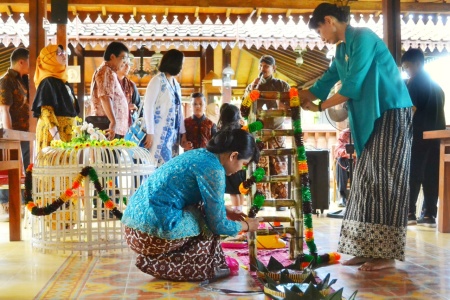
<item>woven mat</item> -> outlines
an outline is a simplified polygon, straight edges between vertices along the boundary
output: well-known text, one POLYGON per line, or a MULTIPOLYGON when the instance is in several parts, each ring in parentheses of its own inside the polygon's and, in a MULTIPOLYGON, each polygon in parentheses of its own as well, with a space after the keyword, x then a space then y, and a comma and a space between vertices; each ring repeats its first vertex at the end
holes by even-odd
MULTIPOLYGON (((289 260, 289 248, 281 248, 283 249, 257 250, 257 258, 266 265, 269 261, 271 256, 278 260, 282 265, 286 266, 293 263, 293 260, 289 260)), ((240 262, 245 266, 249 267, 249 253, 248 249, 243 249, 241 250, 235 250, 233 251, 237 256, 240 262)))

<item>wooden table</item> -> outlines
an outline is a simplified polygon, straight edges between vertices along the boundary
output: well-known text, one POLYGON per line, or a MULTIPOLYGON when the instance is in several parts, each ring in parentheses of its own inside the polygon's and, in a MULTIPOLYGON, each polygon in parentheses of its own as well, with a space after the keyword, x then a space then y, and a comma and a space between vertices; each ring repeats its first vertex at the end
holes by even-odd
POLYGON ((450 233, 450 129, 445 130, 429 131, 424 132, 423 137, 425 139, 440 139, 440 156, 439 179, 439 195, 438 218, 438 231, 444 233, 450 233))
MULTIPOLYGON (((21 166, 21 154, 20 141, 34 141, 35 137, 34 133, 13 130, 0 128, 0 171, 8 171, 9 195, 9 217, 10 241, 21 241, 21 204, 20 181, 22 167, 21 166)), ((30 148, 30 158, 34 157, 33 156, 30 148)))

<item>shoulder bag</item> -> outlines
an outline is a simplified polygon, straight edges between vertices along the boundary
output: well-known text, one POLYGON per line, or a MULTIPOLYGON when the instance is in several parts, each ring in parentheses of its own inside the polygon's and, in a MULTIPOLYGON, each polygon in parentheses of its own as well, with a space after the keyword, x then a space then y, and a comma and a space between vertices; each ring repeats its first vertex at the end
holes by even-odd
MULTIPOLYGON (((145 137, 146 137, 145 122, 143 117, 139 117, 138 117, 130 127, 125 135, 124 139, 135 143, 140 147, 144 147, 145 137)), ((142 102, 141 104, 138 111, 138 116, 140 116, 141 111, 143 106, 142 102)))

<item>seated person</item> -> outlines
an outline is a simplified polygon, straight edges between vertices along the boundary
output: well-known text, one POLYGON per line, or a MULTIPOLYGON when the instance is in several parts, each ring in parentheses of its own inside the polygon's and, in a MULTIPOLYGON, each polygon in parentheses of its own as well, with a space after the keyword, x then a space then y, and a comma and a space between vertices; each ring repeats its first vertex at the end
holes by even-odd
POLYGON ((224 277, 230 274, 220 243, 220 235, 236 235, 241 231, 256 231, 261 220, 260 218, 245 219, 246 215, 225 206, 224 198, 225 186, 225 176, 241 170, 243 166, 259 160, 259 150, 252 135, 241 129, 218 132, 209 142, 206 148, 192 150, 170 160, 159 168, 142 184, 131 198, 122 218, 125 228, 125 235, 128 245, 138 254, 136 264, 140 270, 157 278, 179 281, 198 281, 224 277))

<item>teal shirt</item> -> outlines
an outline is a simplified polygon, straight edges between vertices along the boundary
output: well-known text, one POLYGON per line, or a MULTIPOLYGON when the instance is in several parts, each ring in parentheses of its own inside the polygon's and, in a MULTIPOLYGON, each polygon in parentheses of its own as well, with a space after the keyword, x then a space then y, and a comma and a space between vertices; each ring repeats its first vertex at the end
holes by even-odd
POLYGON ((240 223, 227 219, 224 200, 225 184, 225 170, 216 156, 205 149, 195 149, 187 152, 170 160, 159 168, 151 175, 145 181, 131 197, 122 217, 122 223, 129 227, 151 235, 166 239, 177 239, 198 236, 202 230, 202 226, 206 226, 211 233, 235 236, 242 228, 240 223), (206 218, 202 217, 196 205, 203 202, 206 218))
POLYGON ((376 121, 386 110, 411 107, 412 103, 408 91, 395 62, 384 42, 372 31, 367 28, 355 28, 348 26, 345 33, 345 42, 339 44, 336 49, 336 56, 331 66, 326 72, 309 90, 320 99, 325 101, 332 87, 341 79, 342 86, 338 93, 349 98, 348 103, 349 119, 352 136, 357 154, 360 155, 372 132, 376 121))

